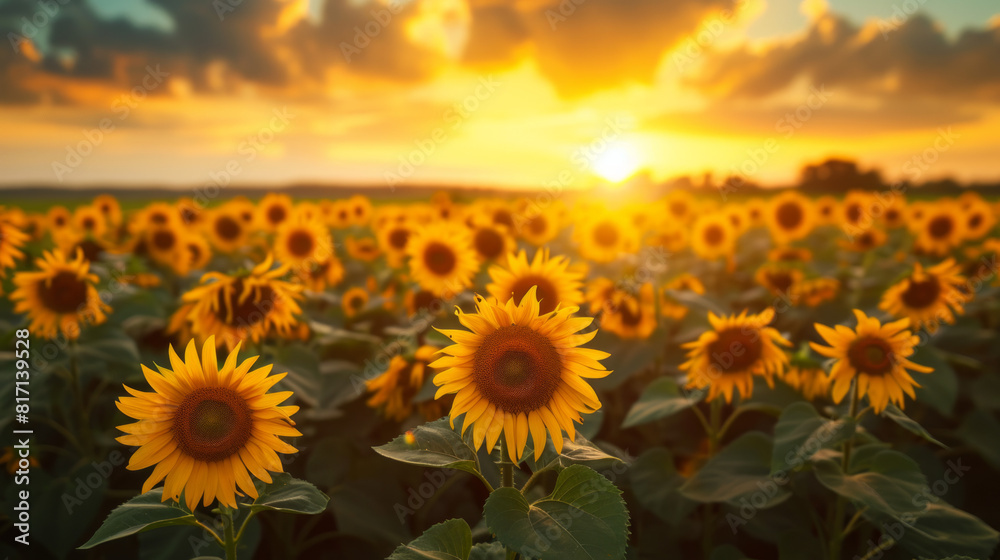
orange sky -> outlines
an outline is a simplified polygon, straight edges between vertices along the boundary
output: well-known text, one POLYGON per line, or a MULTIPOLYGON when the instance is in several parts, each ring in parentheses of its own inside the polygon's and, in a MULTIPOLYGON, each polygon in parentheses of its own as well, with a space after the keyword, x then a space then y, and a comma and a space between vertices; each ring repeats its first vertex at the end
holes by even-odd
MULTIPOLYGON (((434 183, 535 187, 561 180, 570 188, 624 179, 645 169, 657 180, 684 174, 742 174, 758 183, 792 182, 800 165, 836 155, 881 168, 888 178, 998 180, 1000 98, 1000 19, 969 9, 966 19, 942 21, 930 12, 894 14, 892 3, 862 9, 850 2, 733 0, 344 0, 243 3, 218 14, 205 1, 150 2, 145 12, 103 13, 89 4, 90 25, 80 24, 81 14, 57 14, 28 39, 0 53, 0 119, 8 133, 0 137, 2 184, 126 185, 223 183, 358 182, 382 185, 434 183)), ((29 35, 21 19, 7 17, 3 31, 29 35)))

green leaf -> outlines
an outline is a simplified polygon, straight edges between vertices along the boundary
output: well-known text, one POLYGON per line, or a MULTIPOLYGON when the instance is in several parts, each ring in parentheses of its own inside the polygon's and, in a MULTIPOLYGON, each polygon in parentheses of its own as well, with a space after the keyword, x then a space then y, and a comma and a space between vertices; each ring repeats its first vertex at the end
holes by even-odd
POLYGON ((849 419, 841 419, 834 421, 821 417, 812 404, 805 402, 798 402, 789 406, 782 411, 774 430, 774 443, 771 461, 771 474, 796 469, 820 449, 833 447, 851 437, 854 432, 854 422, 849 419))
POLYGON ((532 472, 550 469, 561 470, 573 464, 583 464, 597 471, 601 471, 625 464, 622 459, 605 452, 578 432, 574 442, 564 438, 562 454, 556 453, 554 446, 549 439, 540 458, 537 462, 533 460, 533 443, 530 438, 525 450, 525 461, 532 472))
POLYGON ((506 556, 506 549, 500 542, 495 541, 490 543, 479 543, 474 546, 469 556, 469 560, 505 560, 506 556))
POLYGON ((924 504, 914 504, 914 496, 918 496, 927 485, 926 479, 912 459, 903 454, 879 445, 865 445, 855 449, 848 469, 849 473, 844 473, 841 468, 841 454, 827 450, 819 452, 813 458, 814 472, 821 483, 834 492, 852 501, 855 505, 896 517, 922 510, 924 504))
POLYGON ((519 552, 522 556, 550 560, 610 560, 624 558, 628 536, 629 516, 620 490, 604 477, 584 466, 574 464, 561 472, 551 495, 530 504, 520 492, 513 488, 501 488, 492 493, 486 501, 484 515, 488 527, 505 546, 519 552))
POLYGON ((686 498, 678 492, 686 479, 677 472, 670 451, 660 446, 646 451, 636 459, 630 468, 630 480, 634 494, 641 505, 668 523, 677 524, 696 507, 697 503, 686 498))
POLYGON ((252 512, 271 510, 290 513, 309 514, 317 514, 323 512, 326 508, 329 498, 312 484, 305 481, 296 479, 285 473, 272 474, 272 483, 268 484, 260 480, 255 481, 259 496, 250 506, 252 512))
POLYGON ((421 536, 407 544, 400 546, 389 556, 388 560, 468 560, 472 547, 472 536, 471 529, 463 519, 451 519, 435 525, 426 530, 421 536))
POLYGON ((977 451, 988 463, 996 469, 1000 469, 1000 446, 996 445, 1000 437, 1000 424, 992 413, 974 408, 965 418, 957 431, 958 436, 977 451))
POLYGON ((176 525, 195 525, 196 521, 192 512, 185 507, 173 501, 161 502, 162 488, 158 488, 138 496, 115 508, 90 540, 78 548, 87 549, 102 543, 152 529, 176 525))
POLYGON ((909 417, 894 404, 890 403, 883 411, 881 415, 893 421, 900 426, 914 434, 915 434, 930 442, 947 449, 949 447, 931 436, 929 432, 914 420, 909 417))
POLYGON ((928 503, 925 511, 897 519, 877 514, 865 515, 882 533, 895 539, 901 547, 907 550, 911 555, 935 559, 942 558, 990 558, 1000 539, 998 532, 978 518, 943 501, 928 503))
POLYGON ((926 403, 945 416, 950 416, 954 408, 958 394, 958 378, 952 366, 944 357, 940 351, 928 345, 924 345, 918 348, 908 359, 915 363, 934 368, 933 372, 926 374, 914 374, 914 379, 921 385, 915 388, 916 401, 926 403))
POLYGON ((985 373, 979 376, 972 384, 970 388, 971 397, 978 408, 989 410, 1000 410, 1000 376, 985 373))
POLYGON ((668 417, 693 406, 697 404, 698 400, 689 398, 683 394, 678 384, 672 377, 662 377, 651 384, 643 393, 640 398, 632 407, 623 423, 624 429, 668 417))
POLYGON ((724 502, 738 503, 739 498, 759 494, 767 499, 762 506, 754 506, 758 509, 764 509, 782 502, 792 494, 782 485, 788 478, 772 479, 771 472, 772 441, 770 437, 760 432, 752 431, 742 435, 724 448, 713 457, 680 488, 681 495, 701 503, 724 502))
POLYGON ((386 444, 372 448, 381 455, 405 463, 429 467, 456 469, 470 473, 485 481, 479 469, 478 460, 475 452, 450 425, 447 417, 416 427, 411 433, 413 441, 409 444, 406 433, 386 444))

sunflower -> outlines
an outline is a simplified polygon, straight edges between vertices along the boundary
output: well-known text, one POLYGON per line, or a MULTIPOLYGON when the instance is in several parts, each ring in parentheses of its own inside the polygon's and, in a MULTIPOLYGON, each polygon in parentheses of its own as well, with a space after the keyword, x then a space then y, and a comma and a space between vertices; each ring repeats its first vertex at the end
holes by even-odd
POLYGON ((726 215, 717 213, 711 213, 700 217, 695 221, 692 230, 691 247, 695 254, 706 260, 712 260, 722 257, 731 257, 735 249, 736 235, 726 215))
POLYGON ((332 202, 330 206, 323 212, 331 228, 338 229, 346 229, 352 225, 352 214, 350 206, 346 200, 337 200, 332 202))
POLYGON ((63 206, 52 206, 47 212, 46 217, 50 231, 55 231, 60 230, 69 226, 72 218, 71 214, 67 208, 63 206))
POLYGON ((156 226, 146 230, 144 237, 144 246, 154 261, 170 268, 179 275, 185 275, 188 271, 189 258, 186 252, 185 242, 188 234, 175 222, 168 225, 156 226))
POLYGON ((249 231, 249 224, 242 218, 238 206, 231 203, 210 212, 205 225, 209 238, 214 246, 219 250, 226 253, 230 253, 239 249, 245 245, 249 231))
POLYGON ((17 227, 9 223, 5 219, 0 208, 0 277, 3 276, 5 269, 12 268, 16 265, 16 261, 24 258, 24 253, 20 250, 28 240, 28 236, 17 227))
POLYGON ((857 379, 858 398, 867 394, 876 414, 880 413, 891 401, 902 409, 904 404, 904 393, 915 399, 913 387, 918 385, 906 370, 928 373, 934 369, 913 363, 909 359, 920 339, 909 330, 910 321, 907 317, 884 325, 877 319, 866 316, 863 311, 853 310, 859 324, 854 330, 842 325, 836 325, 834 329, 818 323, 813 326, 829 346, 810 343, 812 349, 822 355, 836 360, 830 372, 833 388, 832 395, 835 403, 840 403, 849 390, 853 381, 857 379))
POLYGON ((739 390, 742 399, 748 399, 752 394, 754 376, 762 376, 769 386, 773 387, 773 375, 780 375, 788 363, 788 357, 777 345, 790 346, 790 342, 781 336, 777 330, 767 326, 774 318, 774 310, 769 308, 759 314, 748 315, 746 309, 740 314, 720 317, 711 312, 707 315, 713 329, 704 333, 696 340, 682 345, 688 350, 687 361, 679 367, 688 373, 687 389, 702 389, 708 386, 707 401, 712 401, 720 395, 724 396, 727 403, 731 402, 734 388, 739 390))
POLYGON ((82 233, 96 238, 100 238, 104 236, 107 230, 107 223, 103 214, 96 207, 84 205, 76 208, 73 213, 72 222, 73 227, 78 231, 82 233))
POLYGON ((370 237, 358 237, 348 236, 345 241, 346 248, 349 256, 353 259, 365 262, 372 262, 381 255, 381 251, 376 240, 370 237))
POLYGON ((525 250, 507 257, 505 266, 493 265, 489 270, 491 281, 486 290, 500 302, 513 297, 515 304, 519 304, 531 288, 535 287, 542 315, 555 310, 558 305, 569 306, 577 306, 584 300, 581 292, 583 273, 571 266, 569 260, 562 255, 550 258, 548 249, 538 249, 529 264, 525 250))
POLYGON ((800 303, 810 307, 815 307, 826 301, 833 299, 839 292, 840 286, 840 282, 837 278, 823 277, 803 280, 798 286, 797 292, 791 295, 796 303, 800 303))
POLYGON ((845 197, 841 206, 840 225, 846 230, 862 228, 866 228, 871 225, 871 216, 869 213, 869 208, 872 197, 869 193, 858 191, 850 191, 845 197))
POLYGON ((667 222, 662 222, 657 225, 657 230, 647 238, 647 244, 652 247, 658 247, 670 252, 679 252, 684 250, 688 246, 689 236, 687 226, 675 223, 667 222))
POLYGON ((36 264, 40 270, 31 272, 27 271, 16 273, 13 280, 17 288, 9 296, 15 304, 14 313, 26 313, 29 318, 31 331, 47 339, 56 338, 60 332, 71 340, 79 337, 81 324, 102 324, 106 319, 106 314, 111 308, 102 302, 95 286, 99 278, 90 271, 90 263, 84 259, 82 251, 77 251, 74 259, 69 261, 61 250, 45 251, 43 258, 37 259, 36 264))
POLYGON ((291 199, 288 195, 273 193, 268 193, 261 201, 257 207, 256 211, 255 220, 258 227, 262 230, 268 232, 272 232, 276 231, 278 227, 288 220, 292 215, 293 204, 291 199))
POLYGON ((800 365, 792 364, 782 377, 783 381, 792 388, 801 393, 807 399, 811 401, 830 394, 831 379, 823 369, 817 365, 800 365))
POLYGON ((504 261, 516 249, 516 242, 509 232, 508 227, 483 220, 474 220, 471 229, 472 244, 481 261, 504 261))
POLYGON ((123 217, 120 205, 114 196, 107 194, 102 194, 95 197, 91 205, 98 210, 109 225, 115 227, 121 226, 123 217))
POLYGON ((885 204, 883 211, 881 215, 881 219, 885 227, 891 229, 902 227, 906 224, 907 210, 906 200, 903 196, 896 194, 890 198, 888 203, 885 204))
POLYGON ((438 348, 430 346, 420 346, 411 359, 398 355, 393 356, 386 371, 374 378, 367 381, 365 386, 372 395, 366 400, 369 407, 381 410, 388 420, 403 421, 412 414, 415 404, 427 420, 434 420, 441 417, 444 412, 442 404, 435 400, 418 404, 414 403, 414 399, 424 385, 429 373, 428 364, 435 359, 438 348))
POLYGON ((52 236, 55 246, 60 249, 63 253, 68 255, 75 254, 78 249, 82 250, 85 259, 93 263, 101 259, 101 254, 106 251, 109 251, 110 247, 106 242, 100 239, 96 239, 72 228, 64 228, 64 229, 53 232, 52 236))
POLYGON ((219 272, 210 272, 202 276, 200 284, 181 296, 182 307, 176 312, 171 321, 169 332, 180 332, 185 326, 189 326, 192 334, 202 341, 214 335, 229 349, 234 348, 238 342, 249 339, 255 343, 273 332, 285 338, 296 324, 295 315, 302 312, 297 302, 301 297, 302 287, 278 279, 286 274, 288 265, 271 271, 273 257, 269 254, 266 259, 250 271, 229 275, 219 272))
POLYGON ((426 290, 410 290, 405 293, 404 298, 404 303, 407 310, 408 317, 412 317, 422 312, 427 312, 435 315, 441 313, 443 309, 443 300, 431 292, 426 290))
POLYGON ((157 365, 158 373, 142 365, 142 371, 153 392, 144 392, 125 386, 131 397, 120 397, 116 404, 120 411, 137 422, 117 427, 126 434, 117 438, 121 444, 140 447, 130 458, 127 470, 140 470, 156 465, 141 489, 144 494, 165 479, 162 500, 180 501, 182 490, 186 506, 193 511, 200 501, 206 507, 217 499, 220 504, 237 509, 236 495, 245 494, 256 500, 258 493, 249 474, 267 483, 273 482, 269 472, 284 472, 277 453, 297 453, 296 449, 277 436, 301 437, 291 418, 298 406, 278 406, 294 394, 290 391, 266 392, 288 374, 270 375, 271 365, 251 370, 258 357, 251 357, 238 364, 239 343, 219 367, 214 337, 208 337, 199 356, 193 340, 188 343, 183 361, 170 345, 169 350, 170 370, 157 365))
POLYGON ((352 287, 343 294, 341 300, 341 306, 345 316, 349 318, 352 318, 362 312, 367 307, 369 300, 369 292, 363 288, 359 287, 352 287))
POLYGON ((585 259, 600 263, 610 263, 624 253, 633 253, 639 249, 639 231, 629 222, 618 219, 610 214, 599 214, 595 217, 585 218, 578 222, 573 232, 580 256, 585 259))
POLYGON ((967 279, 961 275, 961 267, 951 258, 925 270, 919 263, 915 264, 914 269, 909 276, 886 290, 878 307, 897 318, 904 317, 909 319, 914 329, 926 328, 931 333, 936 332, 941 323, 954 324, 956 314, 964 313, 963 305, 971 299, 970 295, 963 292, 962 288, 967 285, 967 279))
POLYGON ((342 262, 332 253, 327 259, 318 262, 314 261, 308 262, 301 266, 295 268, 295 274, 299 281, 309 290, 315 292, 321 292, 332 286, 338 285, 345 275, 345 271, 342 262))
POLYGON ((658 326, 656 311, 655 292, 652 283, 646 282, 640 288, 638 294, 633 294, 625 290, 617 289, 613 292, 603 308, 600 325, 602 329, 615 334, 621 338, 647 339, 658 326))
POLYGON ((663 292, 661 293, 660 308, 661 315, 679 321, 685 318, 689 311, 687 306, 675 300, 668 292, 671 291, 689 291, 702 296, 705 292, 705 288, 702 282, 692 274, 684 273, 667 282, 663 287, 663 292))
POLYGON ((364 195, 357 194, 347 200, 347 204, 349 211, 351 223, 356 226, 366 226, 372 218, 372 205, 370 200, 364 195))
POLYGON ((693 196, 690 192, 681 190, 673 190, 665 198, 663 202, 666 207, 666 211, 673 221, 684 224, 692 222, 696 216, 697 204, 693 196))
POLYGON ((410 272, 414 280, 422 287, 441 296, 448 297, 472 286, 473 277, 479 271, 479 261, 472 244, 471 236, 465 225, 449 222, 440 222, 424 226, 416 232, 407 244, 410 272))
POLYGON ((888 235, 881 229, 874 227, 870 227, 866 229, 856 231, 847 239, 842 239, 838 240, 841 247, 846 250, 857 252, 865 252, 873 250, 885 244, 888 235))
POLYGON ((915 245, 920 250, 927 254, 938 256, 945 255, 960 244, 965 239, 966 223, 960 210, 956 204, 942 199, 926 210, 926 215, 922 221, 915 245))
POLYGON ((780 244, 787 244, 788 242, 804 238, 815 226, 814 208, 811 201, 803 195, 794 191, 786 191, 773 199, 767 213, 767 222, 771 233, 776 242, 780 244))
POLYGON ((225 203, 224 208, 240 218, 243 223, 248 226, 252 225, 255 220, 256 213, 256 209, 254 205, 250 200, 243 196, 237 196, 225 203))
POLYGON ((279 262, 298 268, 313 263, 318 263, 326 261, 333 255, 332 240, 326 227, 317 221, 286 220, 277 229, 274 251, 279 262))
POLYGON ((182 241, 183 250, 185 250, 188 257, 187 269, 192 270, 200 270, 205 268, 211 260, 212 254, 211 248, 208 242, 202 237, 193 235, 188 235, 182 241))
POLYGON ((795 295, 799 293, 801 284, 804 278, 803 272, 797 268, 780 263, 766 263, 757 269, 754 278, 757 283, 767 289, 773 296, 790 297, 793 301, 797 299, 795 295))
POLYGON ((520 462, 529 434, 533 439, 535 460, 539 459, 545 447, 546 433, 551 434, 556 451, 561 453, 563 445, 562 431, 566 431, 571 441, 575 438, 574 421, 583 422, 580 413, 591 413, 602 407, 597 395, 585 378, 603 378, 610 373, 598 362, 610 354, 580 346, 594 338, 596 330, 583 335, 574 334, 592 324, 591 318, 573 316, 579 309, 572 306, 541 315, 533 287, 517 306, 511 298, 503 304, 476 295, 476 313, 456 312, 462 325, 471 330, 440 330, 455 343, 441 350, 445 355, 429 365, 442 370, 433 381, 439 388, 434 398, 453 393, 457 394, 450 412, 451 421, 464 414, 462 432, 473 426, 473 441, 477 450, 486 442, 486 451, 491 453, 502 434, 505 438, 508 454, 515 463, 520 462))
POLYGON ((603 310, 611 301, 613 296, 618 288, 614 281, 605 277, 598 277, 591 280, 587 283, 585 299, 588 305, 589 314, 596 314, 603 310))
POLYGON ((518 221, 517 231, 521 238, 536 246, 542 246, 551 242, 559 235, 561 228, 561 216, 565 210, 561 205, 555 208, 550 208, 544 211, 536 206, 526 208, 518 221))
POLYGON ((979 240, 990 232, 996 224, 997 219, 990 204, 978 197, 976 197, 967 203, 966 207, 962 210, 965 223, 965 240, 979 240))
POLYGON ((388 263, 394 268, 400 267, 407 253, 407 248, 413 233, 413 227, 405 220, 388 219, 383 227, 376 229, 379 244, 386 255, 388 263))
POLYGON ((151 227, 170 226, 176 225, 180 220, 177 209, 171 205, 163 202, 155 202, 144 209, 138 214, 137 224, 141 232, 151 227))
POLYGON ((766 217, 768 204, 764 199, 758 198, 752 198, 745 205, 745 212, 748 222, 748 226, 752 227, 757 226, 761 226, 766 224, 766 217))
POLYGON ((181 223, 187 227, 198 226, 204 223, 206 214, 203 206, 189 197, 179 199, 175 206, 177 214, 181 223))

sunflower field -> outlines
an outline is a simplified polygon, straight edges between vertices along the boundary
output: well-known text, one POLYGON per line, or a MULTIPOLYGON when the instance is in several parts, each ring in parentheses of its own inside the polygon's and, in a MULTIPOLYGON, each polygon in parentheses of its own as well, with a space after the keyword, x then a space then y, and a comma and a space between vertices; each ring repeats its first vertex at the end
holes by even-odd
POLYGON ((998 204, 971 191, 956 197, 907 196, 893 189, 813 197, 794 189, 739 198, 678 189, 661 198, 619 204, 584 192, 483 197, 446 191, 424 198, 295 199, 279 192, 252 199, 134 201, 105 194, 82 202, 0 206, 0 455, 3 468, 0 557, 39 559, 297 558, 499 560, 693 559, 944 560, 996 558, 1000 532, 1000 307, 998 204))

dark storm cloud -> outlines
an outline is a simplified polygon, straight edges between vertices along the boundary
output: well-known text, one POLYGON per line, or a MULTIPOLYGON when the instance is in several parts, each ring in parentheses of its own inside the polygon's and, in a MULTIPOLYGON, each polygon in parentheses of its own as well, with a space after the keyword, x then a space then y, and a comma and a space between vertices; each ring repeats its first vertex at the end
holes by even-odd
POLYGON ((763 51, 751 51, 747 46, 730 52, 705 55, 703 71, 688 82, 703 91, 725 99, 759 98, 781 91, 800 78, 830 88, 881 96, 886 99, 917 98, 996 103, 1000 97, 1000 28, 965 30, 955 41, 949 41, 938 26, 924 15, 917 14, 896 27, 862 28, 832 14, 827 14, 815 21, 804 37, 796 41, 778 44, 763 51))

